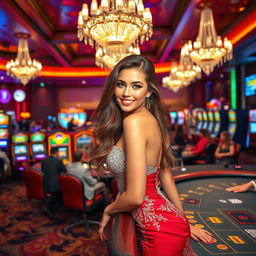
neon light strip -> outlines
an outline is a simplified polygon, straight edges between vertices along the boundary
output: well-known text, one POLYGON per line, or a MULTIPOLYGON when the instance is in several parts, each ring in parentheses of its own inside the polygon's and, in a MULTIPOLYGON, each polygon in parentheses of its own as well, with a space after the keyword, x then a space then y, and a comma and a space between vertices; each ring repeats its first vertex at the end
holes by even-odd
POLYGON ((232 44, 234 44, 238 42, 240 40, 246 35, 256 28, 256 23, 255 19, 256 15, 256 10, 254 10, 233 28, 225 35, 230 41, 231 39, 232 44))
POLYGON ((236 71, 237 70, 233 69, 230 71, 231 79, 231 86, 230 90, 231 96, 230 94, 231 102, 231 107, 232 109, 236 109, 237 106, 236 101, 237 97, 236 92, 236 71))

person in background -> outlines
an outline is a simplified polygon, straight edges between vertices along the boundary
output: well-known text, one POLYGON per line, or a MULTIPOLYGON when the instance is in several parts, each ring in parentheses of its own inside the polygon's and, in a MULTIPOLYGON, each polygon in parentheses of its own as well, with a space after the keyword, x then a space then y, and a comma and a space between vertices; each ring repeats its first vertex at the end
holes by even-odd
POLYGON ((176 125, 174 133, 172 143, 174 146, 173 148, 175 156, 180 157, 181 157, 182 152, 185 148, 186 142, 185 138, 184 127, 181 125, 176 125))
POLYGON ((209 131, 206 129, 201 128, 199 132, 199 140, 196 144, 195 146, 187 148, 186 151, 186 155, 196 156, 200 157, 205 155, 205 150, 208 144, 211 143, 212 140, 209 131))
POLYGON ((215 157, 220 163, 229 164, 233 163, 234 161, 235 150, 235 146, 234 142, 230 139, 230 135, 229 135, 228 131, 222 131, 220 134, 220 140, 215 152, 215 157))
POLYGON ((256 180, 252 180, 248 182, 243 184, 234 186, 227 188, 226 187, 226 191, 237 193, 238 192, 245 192, 249 190, 256 191, 256 180))
POLYGON ((84 193, 85 197, 89 200, 93 199, 94 195, 98 193, 103 191, 105 196, 105 205, 107 205, 108 199, 108 195, 109 193, 104 182, 100 182, 90 174, 90 170, 89 168, 85 168, 82 163, 83 161, 83 154, 81 151, 77 151, 73 153, 74 162, 68 165, 67 168, 67 172, 75 176, 81 180, 83 182, 84 186, 84 193))
POLYGON ((65 167, 60 159, 58 158, 59 154, 58 148, 51 147, 51 155, 46 158, 42 160, 41 164, 45 179, 45 188, 47 193, 51 193, 51 195, 48 200, 48 205, 47 205, 49 213, 51 213, 55 210, 57 206, 61 204, 62 200, 62 195, 58 182, 58 178, 60 174, 65 173, 67 172, 65 167))
POLYGON ((68 128, 67 126, 68 130, 68 131, 73 132, 71 131, 75 131, 76 124, 75 126, 74 122, 74 118, 72 117, 70 121, 68 123, 68 128))

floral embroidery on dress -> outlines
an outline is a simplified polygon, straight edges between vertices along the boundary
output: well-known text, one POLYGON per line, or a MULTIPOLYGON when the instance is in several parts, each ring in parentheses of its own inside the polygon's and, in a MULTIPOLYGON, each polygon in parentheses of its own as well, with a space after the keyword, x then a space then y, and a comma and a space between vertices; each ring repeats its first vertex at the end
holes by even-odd
POLYGON ((169 212, 173 212, 177 217, 179 217, 185 221, 186 221, 186 218, 183 213, 168 200, 162 192, 159 187, 157 187, 157 191, 160 196, 165 200, 165 204, 161 204, 159 208, 157 209, 160 210, 169 212))
POLYGON ((165 218, 162 214, 156 214, 154 206, 155 202, 155 200, 154 199, 150 199, 147 195, 142 205, 137 209, 133 211, 133 214, 134 218, 138 223, 138 224, 144 228, 147 226, 151 226, 155 227, 159 232, 160 229, 160 222, 163 221, 165 222, 169 219, 165 218))

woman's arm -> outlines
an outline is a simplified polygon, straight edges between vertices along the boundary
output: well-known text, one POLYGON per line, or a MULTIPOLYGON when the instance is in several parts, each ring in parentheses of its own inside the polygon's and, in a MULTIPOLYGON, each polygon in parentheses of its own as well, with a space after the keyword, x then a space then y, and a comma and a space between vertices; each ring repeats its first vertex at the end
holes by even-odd
POLYGON ((106 208, 106 212, 111 215, 118 212, 129 211, 134 209, 142 203, 144 199, 146 188, 146 145, 147 141, 146 136, 146 127, 144 117, 133 114, 125 118, 123 124, 123 130, 125 147, 126 157, 126 188, 124 192, 111 204, 106 208))
POLYGON ((234 144, 231 144, 229 148, 229 152, 223 153, 221 153, 221 157, 225 157, 234 156, 235 152, 235 148, 234 144))
POLYGON ((216 147, 215 156, 216 158, 220 158, 221 157, 221 153, 219 152, 220 150, 220 145, 218 145, 217 149, 216 147))

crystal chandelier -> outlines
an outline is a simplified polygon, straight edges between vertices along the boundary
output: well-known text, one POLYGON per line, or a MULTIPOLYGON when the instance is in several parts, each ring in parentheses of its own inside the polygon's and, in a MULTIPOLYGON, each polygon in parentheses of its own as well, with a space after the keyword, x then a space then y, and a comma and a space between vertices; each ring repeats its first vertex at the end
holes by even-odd
POLYGON ((162 81, 163 87, 164 87, 168 88, 176 93, 177 92, 182 88, 184 87, 183 82, 176 77, 171 71, 169 75, 170 76, 163 77, 162 81))
POLYGON ((177 79, 181 81, 184 86, 187 86, 196 79, 202 78, 201 77, 201 69, 199 66, 195 65, 194 65, 189 56, 188 48, 184 47, 181 50, 180 57, 180 61, 179 65, 174 66, 171 70, 171 73, 176 75, 177 79))
POLYGON ((128 50, 122 54, 119 55, 115 54, 114 54, 110 56, 106 54, 106 50, 101 48, 97 48, 99 49, 96 51, 96 65, 102 68, 106 68, 112 70, 117 63, 126 56, 134 54, 135 55, 140 55, 140 51, 139 47, 136 47, 130 46, 128 50))
POLYGON ((30 36, 28 34, 22 33, 18 33, 14 35, 19 39, 17 58, 16 56, 15 62, 14 60, 12 60, 8 61, 6 65, 7 75, 8 75, 16 79, 20 80, 23 85, 27 85, 28 81, 36 77, 41 73, 42 67, 41 63, 34 59, 32 61, 29 54, 27 40, 30 36))
POLYGON ((222 41, 220 36, 218 36, 215 29, 212 11, 210 8, 205 8, 201 13, 200 26, 198 35, 196 41, 194 42, 189 41, 185 46, 189 52, 191 60, 203 69, 202 70, 208 75, 212 72, 215 66, 222 63, 232 59, 232 45, 231 41, 224 37, 224 42, 222 41))
POLYGON ((149 8, 144 8, 142 0, 102 0, 100 5, 98 8, 97 0, 92 0, 89 16, 88 4, 83 4, 82 11, 79 12, 78 23, 78 37, 80 41, 84 40, 88 44, 96 48, 96 52, 100 48, 104 49, 104 54, 112 58, 119 55, 126 54, 130 46, 135 47, 142 43, 150 38, 153 32, 152 27, 152 16, 149 8))

